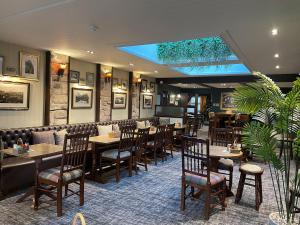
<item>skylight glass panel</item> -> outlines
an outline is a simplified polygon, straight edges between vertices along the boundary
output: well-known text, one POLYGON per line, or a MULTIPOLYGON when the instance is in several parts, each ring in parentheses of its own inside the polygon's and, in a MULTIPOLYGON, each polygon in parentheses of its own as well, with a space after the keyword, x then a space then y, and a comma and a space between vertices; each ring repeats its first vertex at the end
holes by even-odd
POLYGON ((243 64, 228 64, 226 65, 211 65, 207 66, 189 67, 172 67, 172 69, 178 72, 188 75, 192 76, 211 75, 236 75, 251 74, 251 73, 247 67, 243 64))

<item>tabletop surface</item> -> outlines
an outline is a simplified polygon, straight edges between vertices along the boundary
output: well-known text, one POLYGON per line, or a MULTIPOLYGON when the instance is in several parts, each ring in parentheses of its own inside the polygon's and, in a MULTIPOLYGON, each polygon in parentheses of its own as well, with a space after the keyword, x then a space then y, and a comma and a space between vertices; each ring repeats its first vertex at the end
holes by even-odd
POLYGON ((39 159, 48 157, 56 155, 62 154, 63 150, 63 146, 58 145, 48 144, 43 143, 41 144, 32 145, 31 144, 30 149, 27 153, 19 153, 15 150, 12 148, 10 148, 2 150, 2 152, 8 155, 10 155, 24 158, 31 159, 39 159))
POLYGON ((209 148, 210 153, 210 157, 228 158, 240 158, 242 155, 243 154, 242 151, 239 151, 237 154, 236 152, 232 153, 226 149, 228 148, 223 146, 218 146, 210 145, 209 148))

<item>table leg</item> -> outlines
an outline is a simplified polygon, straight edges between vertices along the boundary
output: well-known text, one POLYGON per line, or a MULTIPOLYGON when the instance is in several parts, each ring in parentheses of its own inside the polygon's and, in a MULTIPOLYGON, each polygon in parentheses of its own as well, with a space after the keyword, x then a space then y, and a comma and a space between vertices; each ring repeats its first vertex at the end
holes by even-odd
POLYGON ((16 201, 16 203, 20 203, 24 202, 26 198, 33 195, 34 193, 34 187, 30 187, 30 189, 16 201))
POLYGON ((38 208, 39 193, 38 192, 39 184, 38 182, 39 168, 40 165, 42 160, 41 159, 37 159, 35 160, 36 170, 35 179, 34 194, 34 200, 33 198, 34 204, 34 209, 37 210, 38 208))
POLYGON ((96 174, 97 164, 97 160, 96 147, 96 143, 92 143, 92 167, 91 176, 93 180, 95 180, 96 174))

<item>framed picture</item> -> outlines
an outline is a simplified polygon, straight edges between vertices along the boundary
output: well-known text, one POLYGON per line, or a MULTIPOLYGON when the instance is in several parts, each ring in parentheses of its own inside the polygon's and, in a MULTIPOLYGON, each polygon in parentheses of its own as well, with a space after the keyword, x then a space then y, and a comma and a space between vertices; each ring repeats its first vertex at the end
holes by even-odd
POLYGON ((146 109, 152 109, 153 101, 153 95, 143 95, 143 108, 146 109))
POLYGON ((126 80, 122 80, 121 85, 122 85, 121 89, 123 90, 127 90, 128 84, 126 80))
POLYGON ((151 93, 154 93, 155 91, 155 83, 154 82, 150 82, 150 86, 149 89, 151 93))
POLYGON ((73 83, 79 83, 80 76, 80 72, 78 71, 74 71, 70 70, 70 81, 68 82, 73 83))
POLYGON ((119 85, 118 86, 119 81, 118 78, 113 78, 112 83, 112 87, 113 89, 117 89, 119 85))
POLYGON ((0 56, 0 75, 3 75, 4 67, 4 57, 2 56, 0 56))
POLYGON ((113 107, 111 108, 116 109, 124 109, 126 108, 127 98, 127 94, 125 93, 117 93, 113 92, 113 101, 112 105, 113 107))
POLYGON ((13 82, 7 81, 0 81, 0 109, 7 110, 28 110, 29 108, 30 87, 30 84, 28 83, 13 82))
POLYGON ((92 108, 93 100, 93 90, 91 89, 73 88, 72 89, 72 101, 71 108, 74 109, 85 109, 92 108))
POLYGON ((38 80, 39 72, 39 56, 24 52, 20 52, 20 76, 24 78, 34 80, 38 80))
POLYGON ((233 110, 235 109, 234 100, 232 96, 232 93, 228 92, 222 92, 221 95, 221 104, 220 102, 221 107, 219 107, 223 110, 233 110))
POLYGON ((140 91, 142 92, 146 92, 147 90, 147 80, 144 80, 144 78, 141 82, 140 91))
POLYGON ((175 95, 170 95, 169 100, 169 104, 175 104, 175 95))
POLYGON ((95 74, 93 73, 87 72, 86 75, 86 85, 89 86, 94 87, 95 74))

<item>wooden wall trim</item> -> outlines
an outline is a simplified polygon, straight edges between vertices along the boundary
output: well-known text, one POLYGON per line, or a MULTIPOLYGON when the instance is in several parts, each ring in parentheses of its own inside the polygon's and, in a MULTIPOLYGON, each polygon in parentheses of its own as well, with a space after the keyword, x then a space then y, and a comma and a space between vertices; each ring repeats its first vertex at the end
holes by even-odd
POLYGON ((96 86, 95 93, 96 91, 95 98, 96 98, 95 101, 96 101, 95 106, 95 122, 99 122, 100 120, 100 107, 101 89, 101 64, 96 64, 96 86))
POLYGON ((50 94, 51 76, 51 53, 50 51, 46 51, 45 64, 45 74, 44 93, 45 99, 44 105, 45 103, 44 112, 44 120, 43 125, 46 126, 50 124, 50 94))
POLYGON ((128 91, 128 119, 132 119, 132 102, 133 86, 133 72, 129 72, 128 91))

